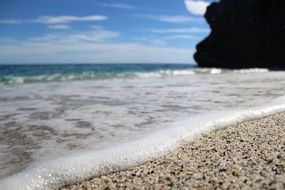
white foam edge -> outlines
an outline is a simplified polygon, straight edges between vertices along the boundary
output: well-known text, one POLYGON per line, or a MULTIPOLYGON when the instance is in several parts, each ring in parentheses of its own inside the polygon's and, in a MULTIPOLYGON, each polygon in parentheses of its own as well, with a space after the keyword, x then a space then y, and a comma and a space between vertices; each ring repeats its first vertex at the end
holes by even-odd
POLYGON ((126 169, 129 167, 137 165, 166 154, 182 145, 191 141, 198 137, 203 133, 225 128, 227 126, 243 122, 248 120, 260 118, 275 113, 285 111, 285 95, 273 101, 266 106, 262 106, 243 110, 239 110, 223 111, 195 116, 183 121, 176 122, 167 127, 139 139, 126 143, 121 144, 101 150, 88 150, 70 154, 62 157, 35 163, 18 173, 0 180, 0 185, 1 189, 10 190, 54 189, 90 178, 126 169))

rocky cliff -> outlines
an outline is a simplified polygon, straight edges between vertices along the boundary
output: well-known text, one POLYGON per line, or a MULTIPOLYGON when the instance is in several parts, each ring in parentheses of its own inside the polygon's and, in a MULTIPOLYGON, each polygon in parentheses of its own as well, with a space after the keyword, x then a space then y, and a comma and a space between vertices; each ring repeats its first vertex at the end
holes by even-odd
POLYGON ((260 67, 275 68, 285 68, 285 0, 221 0, 220 2, 211 4, 207 9, 205 17, 211 28, 211 33, 206 39, 197 45, 197 51, 194 56, 199 66, 204 67, 242 68, 260 67))

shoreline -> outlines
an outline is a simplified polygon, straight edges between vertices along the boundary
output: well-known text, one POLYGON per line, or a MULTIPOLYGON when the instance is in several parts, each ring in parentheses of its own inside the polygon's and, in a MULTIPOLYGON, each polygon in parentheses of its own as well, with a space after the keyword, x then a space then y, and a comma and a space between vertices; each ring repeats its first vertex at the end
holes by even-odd
POLYGON ((285 189, 285 112, 281 112, 257 119, 254 119, 237 124, 232 124, 227 127, 203 134, 190 143, 180 147, 166 155, 140 165, 121 171, 93 178, 77 184, 64 187, 62 190, 71 189, 116 189, 120 188, 139 189, 179 189, 187 187, 197 189, 211 189, 215 188, 224 189, 228 188, 243 189, 247 188, 256 189, 266 189, 270 188, 281 189, 285 189))

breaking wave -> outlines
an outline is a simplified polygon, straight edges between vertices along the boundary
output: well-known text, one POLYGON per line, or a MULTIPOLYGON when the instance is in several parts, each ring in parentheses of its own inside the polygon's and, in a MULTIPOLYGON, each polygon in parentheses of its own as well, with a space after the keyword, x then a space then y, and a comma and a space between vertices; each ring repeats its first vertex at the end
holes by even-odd
POLYGON ((177 69, 171 70, 173 69, 150 71, 122 71, 102 72, 98 72, 86 71, 79 73, 58 73, 35 75, 24 75, 18 74, 10 75, 12 74, 0 76, 0 84, 21 84, 43 82, 58 82, 65 81, 88 80, 99 80, 121 78, 157 78, 177 76, 194 75, 215 75, 229 73, 237 73, 241 74, 258 73, 269 72, 269 69, 252 69, 230 70, 214 68, 193 68, 189 69, 177 69))

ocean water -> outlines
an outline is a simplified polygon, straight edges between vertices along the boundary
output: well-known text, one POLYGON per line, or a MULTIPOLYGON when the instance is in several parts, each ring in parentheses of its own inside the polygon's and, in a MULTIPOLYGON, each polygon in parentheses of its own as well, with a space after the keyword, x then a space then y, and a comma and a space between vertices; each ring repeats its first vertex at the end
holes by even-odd
POLYGON ((283 110, 285 101, 282 97, 285 93, 285 71, 270 71, 266 69, 254 69, 232 70, 198 68, 190 65, 164 64, 147 65, 143 64, 111 64, 109 65, 24 65, 0 66, 0 178, 0 185, 17 181, 17 185, 23 189, 39 189, 52 188, 88 177, 106 172, 114 171, 159 155, 191 137, 204 131, 219 122, 221 126, 226 123, 239 122, 245 119, 279 110, 283 110), (137 143, 141 148, 133 145, 137 143))

